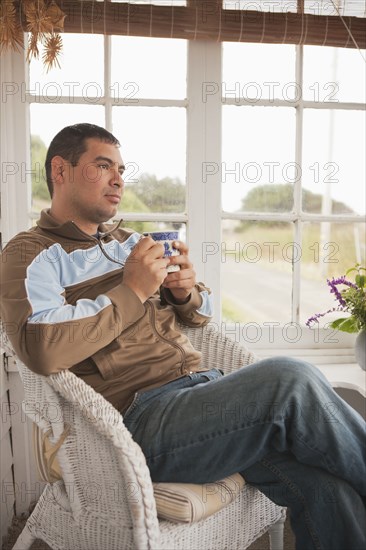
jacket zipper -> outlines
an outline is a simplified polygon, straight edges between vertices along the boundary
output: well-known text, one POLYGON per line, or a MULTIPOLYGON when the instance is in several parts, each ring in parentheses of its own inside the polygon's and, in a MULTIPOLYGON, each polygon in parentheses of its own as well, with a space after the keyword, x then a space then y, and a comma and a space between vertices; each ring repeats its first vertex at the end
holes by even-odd
POLYGON ((168 339, 161 335, 157 329, 155 321, 156 317, 153 305, 151 303, 149 299, 145 302, 148 306, 150 311, 150 315, 152 323, 152 327, 154 332, 158 337, 161 340, 173 347, 174 347, 179 350, 180 353, 182 357, 181 366, 182 368, 185 362, 185 353, 183 347, 176 343, 168 339))

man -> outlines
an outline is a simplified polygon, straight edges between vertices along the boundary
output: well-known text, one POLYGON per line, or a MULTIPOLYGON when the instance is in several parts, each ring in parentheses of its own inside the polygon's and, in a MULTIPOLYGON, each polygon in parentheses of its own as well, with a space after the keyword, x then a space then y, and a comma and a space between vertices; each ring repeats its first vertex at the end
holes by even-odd
POLYGON ((181 242, 176 243, 182 255, 164 259, 162 245, 130 231, 103 224, 115 215, 123 192, 123 165, 116 138, 102 128, 87 123, 64 128, 52 141, 46 159, 47 180, 52 199, 51 210, 42 212, 37 227, 16 236, 5 248, 1 264, 1 312, 17 355, 34 371, 46 375, 69 368, 98 391, 123 414, 125 423, 144 452, 153 480, 205 483, 238 472, 275 502, 288 507, 298 548, 343 550, 366 548, 364 499, 366 494, 366 482, 364 452, 365 426, 360 416, 338 397, 318 370, 304 362, 285 357, 263 360, 224 377, 217 369, 205 370, 200 365, 200 355, 179 330, 176 319, 195 327, 206 325, 211 315, 210 290, 196 281, 187 246, 181 242), (218 414, 203 415, 206 403, 219 403, 218 414), (180 271, 167 274, 168 264, 179 264, 180 271))

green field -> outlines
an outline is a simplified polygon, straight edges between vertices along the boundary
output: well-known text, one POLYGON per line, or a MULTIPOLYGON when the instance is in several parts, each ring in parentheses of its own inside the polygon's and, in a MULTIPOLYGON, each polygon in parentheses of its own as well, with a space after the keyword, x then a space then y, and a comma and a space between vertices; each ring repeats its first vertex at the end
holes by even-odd
POLYGON ((292 259, 301 262, 301 276, 313 280, 324 280, 324 277, 340 276, 357 263, 365 264, 366 237, 364 224, 338 223, 327 224, 329 228, 329 234, 321 240, 321 223, 305 223, 303 227, 302 244, 293 248, 294 235, 291 224, 280 224, 272 226, 267 223, 258 225, 254 223, 242 232, 224 230, 221 248, 222 259, 226 261, 254 261, 257 253, 258 260, 272 269, 285 271, 290 273, 292 269, 292 259))

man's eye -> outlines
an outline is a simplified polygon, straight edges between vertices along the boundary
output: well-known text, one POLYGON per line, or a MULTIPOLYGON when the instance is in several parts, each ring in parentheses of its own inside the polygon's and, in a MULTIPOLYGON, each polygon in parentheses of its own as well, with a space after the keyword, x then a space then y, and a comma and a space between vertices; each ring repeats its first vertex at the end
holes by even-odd
POLYGON ((99 164, 98 167, 104 170, 109 170, 109 165, 107 164, 99 164))

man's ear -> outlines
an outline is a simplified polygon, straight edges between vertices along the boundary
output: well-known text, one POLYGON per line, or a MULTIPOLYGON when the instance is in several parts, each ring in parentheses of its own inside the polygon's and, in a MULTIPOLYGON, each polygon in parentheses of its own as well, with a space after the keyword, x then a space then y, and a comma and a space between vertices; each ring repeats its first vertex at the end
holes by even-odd
POLYGON ((56 184, 60 184, 64 183, 66 167, 66 163, 64 159, 60 156, 56 155, 58 156, 54 156, 51 160, 51 171, 52 181, 56 184))

